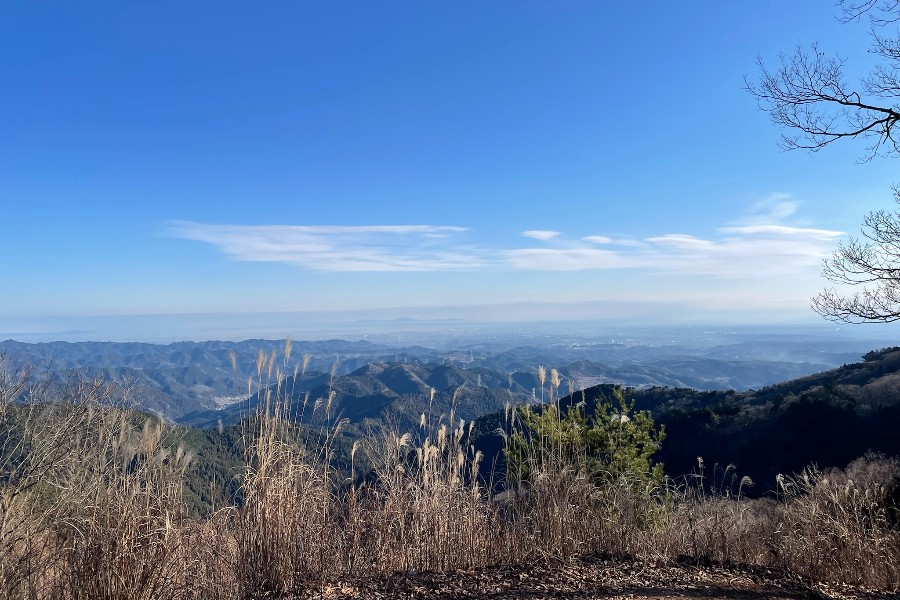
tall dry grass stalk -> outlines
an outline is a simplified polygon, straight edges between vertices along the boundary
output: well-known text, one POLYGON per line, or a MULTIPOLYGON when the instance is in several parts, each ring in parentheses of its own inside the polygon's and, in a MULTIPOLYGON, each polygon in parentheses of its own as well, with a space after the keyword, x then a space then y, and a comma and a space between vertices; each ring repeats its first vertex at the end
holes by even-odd
POLYGON ((8 369, 0 378, 0 502, 0 596, 11 598, 189 598, 199 588, 193 577, 203 570, 196 547, 191 542, 194 528, 185 522, 185 507, 181 498, 182 478, 191 456, 182 449, 172 451, 165 435, 170 429, 158 420, 111 406, 114 389, 101 381, 73 378, 55 399, 46 396, 48 386, 12 384, 8 369))
POLYGON ((850 463, 846 470, 832 470, 827 472, 811 467, 796 477, 779 479, 779 487, 786 498, 779 516, 778 534, 775 538, 777 563, 817 579, 867 585, 880 588, 899 588, 900 584, 900 539, 898 507, 889 505, 889 493, 896 496, 900 482, 900 461, 866 457, 850 463), (888 481, 893 484, 892 489, 887 486, 888 481))
MULTIPOLYGON (((365 527, 358 534, 363 546, 353 551, 357 559, 353 569, 374 567, 383 573, 399 569, 423 569, 446 570, 484 564, 495 557, 497 547, 491 533, 497 531, 497 513, 489 500, 487 489, 477 478, 482 455, 466 443, 471 433, 471 425, 455 418, 452 410, 448 418, 438 418, 436 430, 424 433, 420 443, 413 445, 413 435, 386 431, 373 451, 375 455, 374 482, 356 493, 353 503, 358 507, 358 522, 365 527)), ((422 418, 423 430, 428 418, 422 418)))
MULTIPOLYGON (((112 391, 101 381, 74 381, 54 402, 29 372, 0 365, 0 598, 62 598, 217 599, 283 598, 319 592, 327 582, 413 570, 448 570, 600 552, 669 559, 681 556, 773 566, 816 578, 900 590, 900 521, 891 502, 900 487, 900 463, 871 456, 842 471, 809 470, 797 477, 782 479, 779 498, 748 500, 744 493, 750 482, 733 477, 734 485, 706 485, 699 474, 679 485, 652 486, 627 470, 599 477, 587 467, 592 462, 552 435, 521 447, 520 470, 508 469, 502 493, 480 476, 482 457, 472 444, 473 424, 458 419, 452 406, 448 414, 432 415, 433 390, 417 431, 402 432, 384 426, 352 444, 346 471, 337 459, 347 421, 341 418, 339 390, 331 387, 323 397, 311 398, 301 390, 310 355, 297 358, 289 339, 281 356, 260 353, 248 394, 258 400, 252 416, 241 423, 245 465, 239 501, 204 518, 190 518, 181 492, 190 455, 160 420, 110 406, 112 391)), ((543 370, 557 427, 569 426, 559 412, 560 374, 543 370)), ((522 426, 519 410, 509 407, 505 435, 522 426)))
MULTIPOLYGON (((318 485, 314 484, 315 475, 303 459, 301 449, 289 441, 285 411, 290 409, 287 393, 282 394, 283 381, 281 366, 276 373, 277 379, 273 382, 272 373, 276 358, 274 353, 267 357, 261 351, 257 358, 256 401, 256 415, 242 423, 246 468, 242 488, 243 496, 242 505, 233 508, 229 530, 233 534, 232 553, 229 559, 239 597, 250 598, 264 594, 275 595, 288 593, 297 588, 295 579, 303 569, 302 540, 294 537, 308 532, 301 530, 310 513, 310 507, 305 505, 318 485)), ((285 347, 285 358, 290 355, 292 345, 289 339, 285 347)), ((248 396, 253 383, 248 383, 248 396)))
MULTIPOLYGON (((240 597, 253 598, 263 594, 286 594, 299 592, 331 573, 336 552, 332 546, 340 537, 337 528, 336 503, 330 449, 344 422, 339 420, 320 439, 321 446, 308 450, 287 419, 292 407, 285 394, 270 398, 266 392, 266 402, 249 424, 245 439, 247 456, 247 471, 244 479, 242 504, 234 509, 235 517, 233 521, 235 552, 233 561, 240 597)), ((317 402, 314 411, 327 410, 327 402, 317 402)))
POLYGON ((58 519, 61 539, 59 597, 82 598, 180 598, 192 584, 193 574, 201 570, 185 517, 186 510, 181 498, 183 476, 191 457, 181 448, 170 452, 164 439, 166 425, 155 419, 145 419, 139 427, 131 420, 135 417, 128 411, 89 406, 86 411, 100 414, 91 420, 93 427, 82 434, 75 449, 80 460, 65 477, 66 487, 59 489, 58 519))
POLYGON ((742 479, 736 494, 718 492, 710 493, 700 485, 685 485, 673 490, 671 515, 643 544, 644 552, 668 557, 685 556, 719 561, 776 567, 817 580, 862 585, 885 590, 900 591, 900 514, 896 503, 900 489, 900 461, 877 455, 868 455, 853 462, 845 469, 821 470, 811 466, 796 476, 778 478, 779 494, 777 498, 749 499, 741 495, 742 479))
MULTIPOLYGON (((300 407, 282 384, 280 372, 269 369, 273 356, 258 358, 258 410, 244 425, 248 468, 244 483, 243 503, 234 509, 234 568, 241 597, 251 598, 263 594, 285 595, 314 589, 327 579, 411 569, 448 569, 487 563, 496 555, 490 540, 498 522, 486 488, 477 480, 481 454, 467 445, 472 425, 454 419, 454 415, 436 417, 422 415, 422 428, 416 437, 384 429, 362 444, 353 444, 349 479, 343 479, 334 463, 336 440, 347 421, 341 418, 334 388, 310 404, 305 396, 300 407), (357 453, 364 452, 374 469, 360 480, 356 475, 357 453), (299 431, 290 416, 307 415, 316 428, 299 431), (433 430, 427 430, 426 422, 436 423, 433 430)), ((305 355, 301 369, 305 371, 309 355, 305 355)))

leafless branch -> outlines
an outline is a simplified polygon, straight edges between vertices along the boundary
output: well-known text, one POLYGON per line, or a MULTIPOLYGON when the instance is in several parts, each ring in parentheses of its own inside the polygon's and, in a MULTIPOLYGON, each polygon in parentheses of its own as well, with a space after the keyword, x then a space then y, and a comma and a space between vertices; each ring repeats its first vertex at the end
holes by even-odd
POLYGON ((873 25, 882 26, 895 22, 900 18, 900 0, 838 0, 837 4, 842 11, 837 17, 839 22, 846 23, 860 20, 863 15, 868 15, 873 25))
POLYGON ((878 65, 855 85, 849 85, 844 76, 846 59, 825 54, 816 43, 807 48, 799 47, 789 56, 781 55, 778 68, 770 69, 762 59, 758 60, 760 75, 758 81, 745 80, 747 90, 757 98, 760 108, 769 114, 773 122, 784 130, 780 145, 785 150, 802 149, 817 151, 841 139, 865 138, 868 142, 862 160, 870 160, 876 156, 900 156, 900 145, 895 128, 900 118, 900 42, 897 32, 887 33, 886 26, 900 20, 900 0, 840 0, 838 20, 843 23, 857 22, 865 15, 869 16, 871 43, 869 52, 881 59, 878 65))
MULTIPOLYGON (((872 212, 865 218, 861 236, 840 244, 831 257, 823 262, 823 277, 838 285, 860 286, 861 290, 849 296, 840 294, 836 289, 827 289, 812 299, 812 308, 824 317, 834 321, 850 323, 867 322, 889 322, 900 320, 900 210, 890 211, 881 210, 872 212)), ((900 185, 894 189, 896 202, 900 205, 900 185)))
MULTIPOLYGON (((881 105, 865 100, 862 93, 851 89, 844 80, 843 71, 845 60, 838 57, 828 57, 814 43, 808 52, 799 46, 791 56, 781 56, 780 65, 776 70, 770 70, 762 59, 758 60, 761 76, 757 84, 747 82, 746 89, 757 98, 760 108, 769 113, 773 123, 789 131, 782 136, 781 147, 787 150, 798 149, 819 150, 840 139, 862 137, 870 140, 866 160, 880 154, 900 155, 900 140, 895 139, 894 128, 900 120, 900 111, 897 107, 881 105)), ((895 97, 899 91, 896 68, 883 67, 873 72, 861 85, 862 92, 875 97, 895 97)))

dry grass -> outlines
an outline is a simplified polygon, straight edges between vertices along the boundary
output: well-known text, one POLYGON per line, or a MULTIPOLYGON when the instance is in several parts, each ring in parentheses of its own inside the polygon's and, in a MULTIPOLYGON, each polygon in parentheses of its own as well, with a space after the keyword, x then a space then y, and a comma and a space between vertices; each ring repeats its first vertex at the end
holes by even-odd
MULTIPOLYGON (((350 474, 335 467, 335 444, 344 422, 332 394, 293 406, 285 372, 302 379, 309 357, 292 364, 290 342, 282 357, 260 355, 254 387, 260 401, 255 417, 243 423, 246 466, 240 502, 203 519, 190 519, 181 492, 189 455, 178 450, 165 423, 109 406, 110 393, 101 381, 73 384, 61 402, 49 402, 38 387, 29 391, 29 372, 0 369, 0 598, 78 598, 215 599, 284 598, 322 590, 329 582, 403 571, 441 571, 603 552, 666 559, 685 557, 774 566, 817 579, 868 585, 888 590, 900 589, 900 532, 889 500, 900 479, 900 465, 894 460, 868 456, 842 471, 808 470, 795 478, 783 478, 779 498, 749 501, 742 492, 747 482, 712 493, 691 478, 684 484, 642 489, 626 472, 600 482, 552 442, 529 455, 529 477, 512 477, 502 495, 478 476, 481 455, 470 444, 471 425, 453 416, 423 414, 419 431, 402 432, 384 428, 353 447, 350 474), (323 426, 301 436, 290 419, 301 413, 323 426), (375 468, 357 472, 362 457, 375 468)), ((557 398, 558 379, 550 371, 550 402, 557 398)))
POLYGON ((900 461, 877 455, 868 455, 853 462, 845 469, 821 470, 811 466, 794 477, 778 477, 779 492, 778 498, 748 499, 739 494, 707 493, 700 485, 684 486, 675 491, 671 513, 663 528, 654 532, 645 544, 646 550, 655 541, 664 556, 686 556, 723 562, 777 567, 819 581, 853 584, 888 590, 900 590, 900 531, 896 499, 900 486, 900 461))
POLYGON ((95 430, 87 433, 76 451, 81 458, 78 470, 68 474, 65 488, 60 490, 57 519, 59 525, 60 563, 59 597, 84 598, 178 598, 197 568, 188 537, 184 506, 181 500, 181 478, 190 458, 182 450, 171 456, 162 440, 165 427, 160 421, 145 420, 140 430, 132 424, 126 411, 94 409, 101 415, 95 420, 95 430))
POLYGON ((888 504, 889 493, 896 494, 900 480, 900 461, 874 457, 865 457, 850 464, 846 470, 824 471, 810 467, 797 477, 780 479, 779 484, 786 498, 779 515, 779 530, 776 538, 778 562, 815 579, 845 582, 894 589, 900 587, 900 541, 897 508, 888 504))
POLYGON ((168 428, 156 419, 139 418, 128 411, 109 406, 112 389, 99 381, 84 382, 73 379, 60 402, 47 402, 39 388, 26 389, 27 374, 21 372, 12 377, 0 377, 0 417, 3 434, 0 466, 3 484, 0 488, 0 584, 5 597, 46 598, 181 598, 195 569, 193 553, 188 547, 181 494, 183 474, 190 457, 181 450, 172 455, 164 438, 168 428))

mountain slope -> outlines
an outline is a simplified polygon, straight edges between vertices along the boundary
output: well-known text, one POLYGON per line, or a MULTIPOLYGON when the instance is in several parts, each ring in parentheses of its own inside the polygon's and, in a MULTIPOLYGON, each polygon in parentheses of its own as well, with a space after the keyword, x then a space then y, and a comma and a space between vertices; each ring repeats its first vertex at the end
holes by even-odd
MULTIPOLYGON (((687 386, 702 389, 748 389, 826 369, 818 360, 834 361, 834 353, 818 353, 806 345, 778 354, 770 348, 774 342, 747 345, 722 346, 722 356, 708 355, 708 349, 687 345, 666 345, 545 342, 544 346, 496 344, 479 345, 477 352, 448 346, 440 351, 418 345, 398 347, 363 341, 324 340, 294 342, 293 361, 309 356, 306 374, 334 372, 335 376, 348 375, 373 363, 385 363, 384 385, 398 395, 429 393, 430 387, 440 391, 460 385, 506 390, 516 395, 541 397, 536 372, 538 365, 557 367, 567 386, 577 389, 601 383, 618 383, 631 386, 687 386), (424 376, 417 366, 439 365, 424 376)), ((48 373, 62 381, 73 371, 89 377, 100 377, 128 388, 137 407, 180 422, 200 422, 194 413, 218 409, 247 400, 247 379, 257 379, 257 358, 283 355, 284 340, 180 342, 169 344, 89 342, 26 343, 8 340, 0 342, 0 358, 11 358, 35 366, 37 375, 48 373)), ((304 378, 305 391, 313 384, 304 378)))
MULTIPOLYGON (((796 473, 813 462, 821 467, 843 466, 870 450, 900 456, 900 347, 868 353, 864 361, 753 391, 703 391, 681 388, 626 389, 626 398, 635 401, 635 410, 650 410, 657 424, 666 426, 667 437, 653 459, 664 463, 667 474, 673 477, 703 471, 709 485, 729 486, 732 479, 747 475, 756 483, 754 493, 761 494, 774 487, 776 475, 796 473), (722 478, 728 465, 734 465, 724 482, 722 478)), ((503 413, 497 413, 479 418, 476 426, 479 436, 475 445, 485 453, 487 463, 501 452, 502 442, 496 430, 504 425, 503 413)), ((603 383, 562 399, 564 406, 583 400, 591 413, 599 402, 611 402, 614 386, 603 383)))

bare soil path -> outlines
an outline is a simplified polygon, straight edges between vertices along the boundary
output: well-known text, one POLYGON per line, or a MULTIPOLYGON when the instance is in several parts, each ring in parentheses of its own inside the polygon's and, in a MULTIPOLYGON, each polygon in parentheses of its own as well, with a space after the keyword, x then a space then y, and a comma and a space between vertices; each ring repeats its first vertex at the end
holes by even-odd
POLYGON ((561 562, 552 562, 512 567, 483 568, 449 573, 407 573, 345 585, 330 586, 311 597, 334 599, 354 598, 369 599, 491 599, 495 600, 528 599, 550 599, 571 600, 594 599, 667 600, 671 599, 794 600, 806 599, 865 600, 900 598, 900 593, 879 592, 846 586, 812 583, 795 576, 768 569, 606 559, 593 557, 583 557, 561 562))

